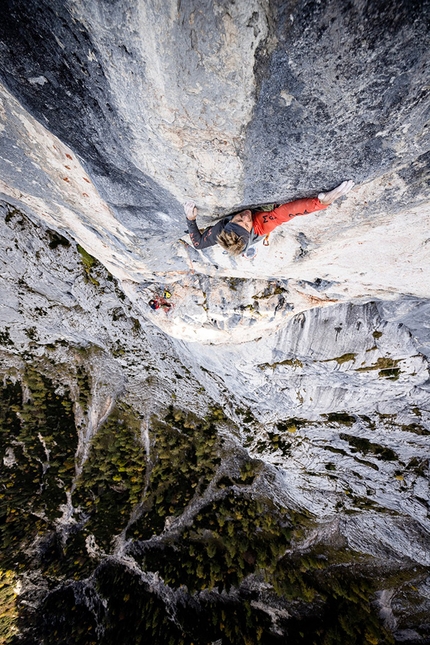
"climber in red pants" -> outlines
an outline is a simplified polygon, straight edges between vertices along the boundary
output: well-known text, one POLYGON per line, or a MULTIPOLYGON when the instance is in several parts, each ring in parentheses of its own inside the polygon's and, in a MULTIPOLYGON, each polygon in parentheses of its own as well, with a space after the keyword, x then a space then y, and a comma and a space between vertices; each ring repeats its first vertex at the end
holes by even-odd
POLYGON ((184 204, 184 210, 186 215, 189 232, 193 246, 198 249, 204 249, 218 244, 232 255, 240 255, 249 247, 256 243, 280 225, 291 220, 295 217, 304 215, 327 208, 335 199, 348 193, 355 184, 351 181, 345 181, 336 188, 326 193, 321 193, 315 198, 300 199, 280 206, 268 212, 258 211, 254 214, 249 210, 245 210, 232 216, 228 216, 205 230, 201 233, 196 224, 197 208, 194 202, 189 201, 184 204))

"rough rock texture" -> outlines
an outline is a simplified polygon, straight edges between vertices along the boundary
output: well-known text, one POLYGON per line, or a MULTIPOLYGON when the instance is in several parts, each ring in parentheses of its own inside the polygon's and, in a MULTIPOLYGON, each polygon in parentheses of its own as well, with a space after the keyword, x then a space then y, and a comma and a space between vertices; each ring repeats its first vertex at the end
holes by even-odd
POLYGON ((339 180, 339 171, 361 183, 403 166, 412 198, 421 188, 429 135, 426 131, 428 38, 427 2, 336 2, 324 3, 309 2, 180 2, 154 2, 79 3, 13 2, 5 3, 2 25, 2 78, 33 114, 83 158, 106 198, 136 221, 160 209, 179 220, 178 207, 168 192, 180 199, 191 192, 206 209, 231 208, 246 201, 257 202, 276 201, 328 187, 339 180))
POLYGON ((85 643, 84 633, 105 644, 145 638, 158 642, 187 643, 185 637, 206 644, 208 619, 213 625, 213 636, 236 644, 262 635, 262 642, 273 643, 293 633, 293 642, 311 642, 319 634, 358 644, 365 637, 383 639, 394 631, 399 640, 414 641, 407 630, 412 628, 419 643, 427 639, 429 551, 428 478, 430 420, 428 401, 428 364, 405 325, 385 321, 375 304, 346 306, 300 313, 278 334, 236 347, 198 345, 168 338, 141 314, 102 265, 65 237, 30 220, 21 210, 1 204, 1 357, 2 391, 0 449, 3 462, 0 507, 4 518, 2 566, 10 571, 2 582, 9 608, 1 625, 17 644, 57 638, 85 643), (120 616, 128 615, 132 632, 122 633, 120 616), (17 606, 12 588, 20 592, 17 606), (160 607, 154 619, 153 603, 160 607))
POLYGON ((0 27, 0 106, 1 276, 0 343, 2 347, 1 513, 5 553, 0 575, 0 600, 8 608, 0 628, 21 643, 70 642, 65 625, 72 625, 73 642, 102 642, 240 643, 319 642, 361 643, 429 643, 429 470, 430 394, 428 364, 430 354, 429 7, 428 1, 307 1, 196 2, 165 0, 97 2, 3 0, 0 27), (222 213, 318 193, 350 177, 358 184, 348 196, 324 212, 297 219, 273 233, 269 247, 259 246, 255 259, 229 258, 217 247, 201 253, 189 245, 180 201, 189 196, 198 202, 201 227, 222 213), (147 302, 169 288, 171 311, 149 309, 147 302), (15 591, 24 602, 16 609, 15 591))
MULTIPOLYGON (((212 291, 216 302, 219 283, 210 280, 197 295, 189 273, 289 280, 289 312, 334 302, 397 298, 404 294, 427 298, 428 234, 428 92, 426 88, 429 44, 427 3, 279 3, 121 3, 5 3, 1 32, 0 75, 19 105, 4 88, 2 96, 2 191, 27 204, 41 217, 72 235, 119 277, 138 282, 160 276, 168 285, 182 280, 181 302, 190 310, 194 293, 201 302, 212 291), (241 205, 280 201, 325 190, 348 176, 358 183, 353 195, 324 213, 296 222, 273 234, 271 248, 260 248, 256 260, 230 260, 217 249, 200 254, 178 240, 184 229, 180 200, 193 195, 204 215, 225 212, 241 205)), ((234 321, 251 322, 227 311, 214 330, 212 321, 220 317, 200 308, 182 324, 182 314, 165 327, 169 334, 205 342, 228 342, 234 321)), ((259 337, 258 324, 246 338, 259 337)), ((247 309, 250 301, 237 303, 247 309)))

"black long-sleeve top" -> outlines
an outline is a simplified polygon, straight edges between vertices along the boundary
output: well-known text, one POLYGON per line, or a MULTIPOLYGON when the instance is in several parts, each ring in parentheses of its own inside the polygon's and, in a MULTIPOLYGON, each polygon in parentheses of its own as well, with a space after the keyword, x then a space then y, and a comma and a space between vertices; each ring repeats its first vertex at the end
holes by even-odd
POLYGON ((186 219, 189 233, 193 246, 200 250, 208 248, 217 244, 217 237, 229 221, 232 219, 232 215, 221 220, 214 225, 207 228, 202 232, 199 230, 195 220, 186 219))

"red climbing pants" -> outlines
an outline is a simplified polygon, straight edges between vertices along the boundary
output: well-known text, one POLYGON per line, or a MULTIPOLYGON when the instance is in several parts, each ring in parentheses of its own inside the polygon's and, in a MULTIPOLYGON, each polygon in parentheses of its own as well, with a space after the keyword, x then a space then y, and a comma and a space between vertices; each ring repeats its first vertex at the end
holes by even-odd
POLYGON ((301 199, 288 203, 282 205, 269 212, 257 212, 253 217, 253 227, 256 234, 261 235, 266 235, 282 224, 289 221, 295 217, 304 215, 327 208, 329 204, 323 204, 316 198, 309 198, 301 199))

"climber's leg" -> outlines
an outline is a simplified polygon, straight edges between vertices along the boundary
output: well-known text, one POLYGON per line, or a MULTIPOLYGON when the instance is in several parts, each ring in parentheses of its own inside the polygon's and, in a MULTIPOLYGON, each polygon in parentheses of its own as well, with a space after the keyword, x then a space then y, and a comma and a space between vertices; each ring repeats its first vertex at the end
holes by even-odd
POLYGON ((309 214, 326 208, 337 198, 348 193, 354 185, 353 181, 349 180, 343 182, 336 188, 326 193, 320 193, 317 198, 310 198, 300 199, 280 206, 269 212, 258 212, 253 217, 253 223, 254 231, 259 235, 264 235, 269 233, 274 230, 277 226, 289 221, 295 217, 309 214))
POLYGON ((280 206, 269 212, 258 212, 253 217, 253 223, 254 231, 259 235, 264 235, 269 233, 274 230, 277 226, 289 221, 295 217, 304 215, 327 208, 328 204, 324 204, 317 198, 304 198, 280 206))

